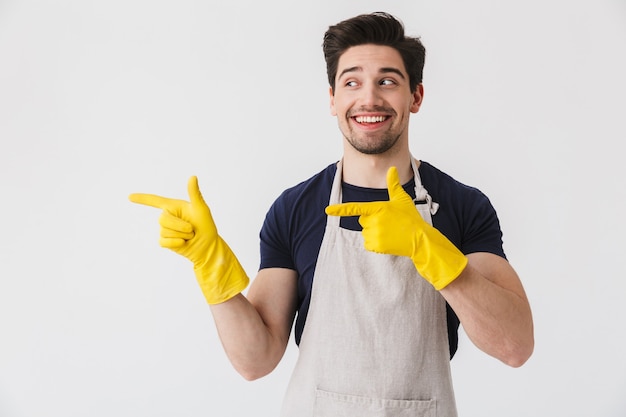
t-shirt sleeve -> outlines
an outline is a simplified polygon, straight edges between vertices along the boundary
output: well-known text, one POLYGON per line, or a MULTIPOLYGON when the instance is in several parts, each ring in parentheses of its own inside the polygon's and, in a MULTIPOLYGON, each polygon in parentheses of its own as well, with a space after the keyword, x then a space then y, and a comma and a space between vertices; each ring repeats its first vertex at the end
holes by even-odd
POLYGON ((466 213, 464 221, 467 226, 463 238, 461 250, 465 254, 477 252, 486 252, 498 255, 506 258, 503 248, 502 233, 499 220, 495 209, 488 198, 478 190, 474 190, 474 195, 466 213))
POLYGON ((263 223, 260 233, 260 269, 271 268, 277 267, 282 268, 295 269, 294 261, 290 249, 289 238, 290 230, 287 213, 285 206, 286 202, 284 196, 280 196, 270 208, 263 223))

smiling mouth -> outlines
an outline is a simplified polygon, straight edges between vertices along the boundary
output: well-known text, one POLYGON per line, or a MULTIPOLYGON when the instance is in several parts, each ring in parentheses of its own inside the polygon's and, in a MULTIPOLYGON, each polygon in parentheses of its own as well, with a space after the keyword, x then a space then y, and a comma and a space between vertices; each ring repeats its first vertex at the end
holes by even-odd
POLYGON ((385 121, 391 116, 356 116, 351 119, 360 124, 371 124, 380 123, 385 121))

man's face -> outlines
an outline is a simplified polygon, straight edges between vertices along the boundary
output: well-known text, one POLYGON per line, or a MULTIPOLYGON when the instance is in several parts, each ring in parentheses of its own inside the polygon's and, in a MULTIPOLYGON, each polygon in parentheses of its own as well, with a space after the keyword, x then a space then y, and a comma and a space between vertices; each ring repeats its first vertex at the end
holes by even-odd
POLYGON ((339 127, 344 137, 353 148, 362 153, 369 154, 383 154, 400 141, 408 141, 408 129, 409 115, 418 111, 422 101, 423 89, 421 83, 413 94, 410 90, 409 79, 402 58, 398 51, 391 47, 369 44, 349 48, 341 56, 338 63, 334 95, 331 88, 331 114, 337 116, 339 127))

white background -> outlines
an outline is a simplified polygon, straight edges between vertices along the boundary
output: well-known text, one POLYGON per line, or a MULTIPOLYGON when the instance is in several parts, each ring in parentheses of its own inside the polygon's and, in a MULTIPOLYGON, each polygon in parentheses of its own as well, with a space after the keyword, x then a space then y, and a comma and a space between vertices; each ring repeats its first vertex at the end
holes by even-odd
POLYGON ((356 14, 384 9, 402 18, 410 35, 421 36, 427 48, 424 106, 411 122, 412 153, 486 193, 497 209, 504 232, 506 254, 522 278, 532 304, 536 328, 536 352, 526 365, 514 370, 480 352, 462 334, 459 352, 452 362, 460 416, 590 416, 622 417, 626 415, 626 278, 624 272, 625 200, 623 143, 626 139, 626 4, 624 0, 437 1, 234 1, 230 2, 129 0, 4 0, 0 4, 0 417, 276 416, 298 350, 293 343, 275 373, 255 382, 245 382, 231 367, 219 343, 209 310, 199 290, 188 261, 158 246, 158 210, 129 203, 127 194, 140 191, 185 199, 187 178, 196 174, 220 230, 252 277, 258 266, 258 232, 269 205, 283 189, 309 177, 342 155, 335 118, 330 117, 321 39, 328 26, 356 14))

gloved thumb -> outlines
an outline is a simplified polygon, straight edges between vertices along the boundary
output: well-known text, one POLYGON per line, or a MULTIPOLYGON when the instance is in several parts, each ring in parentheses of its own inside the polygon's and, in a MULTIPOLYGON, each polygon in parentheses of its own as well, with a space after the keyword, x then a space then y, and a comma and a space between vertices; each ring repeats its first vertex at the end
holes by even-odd
POLYGON ((191 176, 188 182, 188 193, 192 207, 207 206, 199 188, 197 176, 191 176))
POLYGON ((396 200, 400 198, 405 198, 406 191, 405 191, 400 183, 399 176, 397 169, 394 165, 388 169, 387 174, 387 185, 389 196, 390 201, 396 200))

